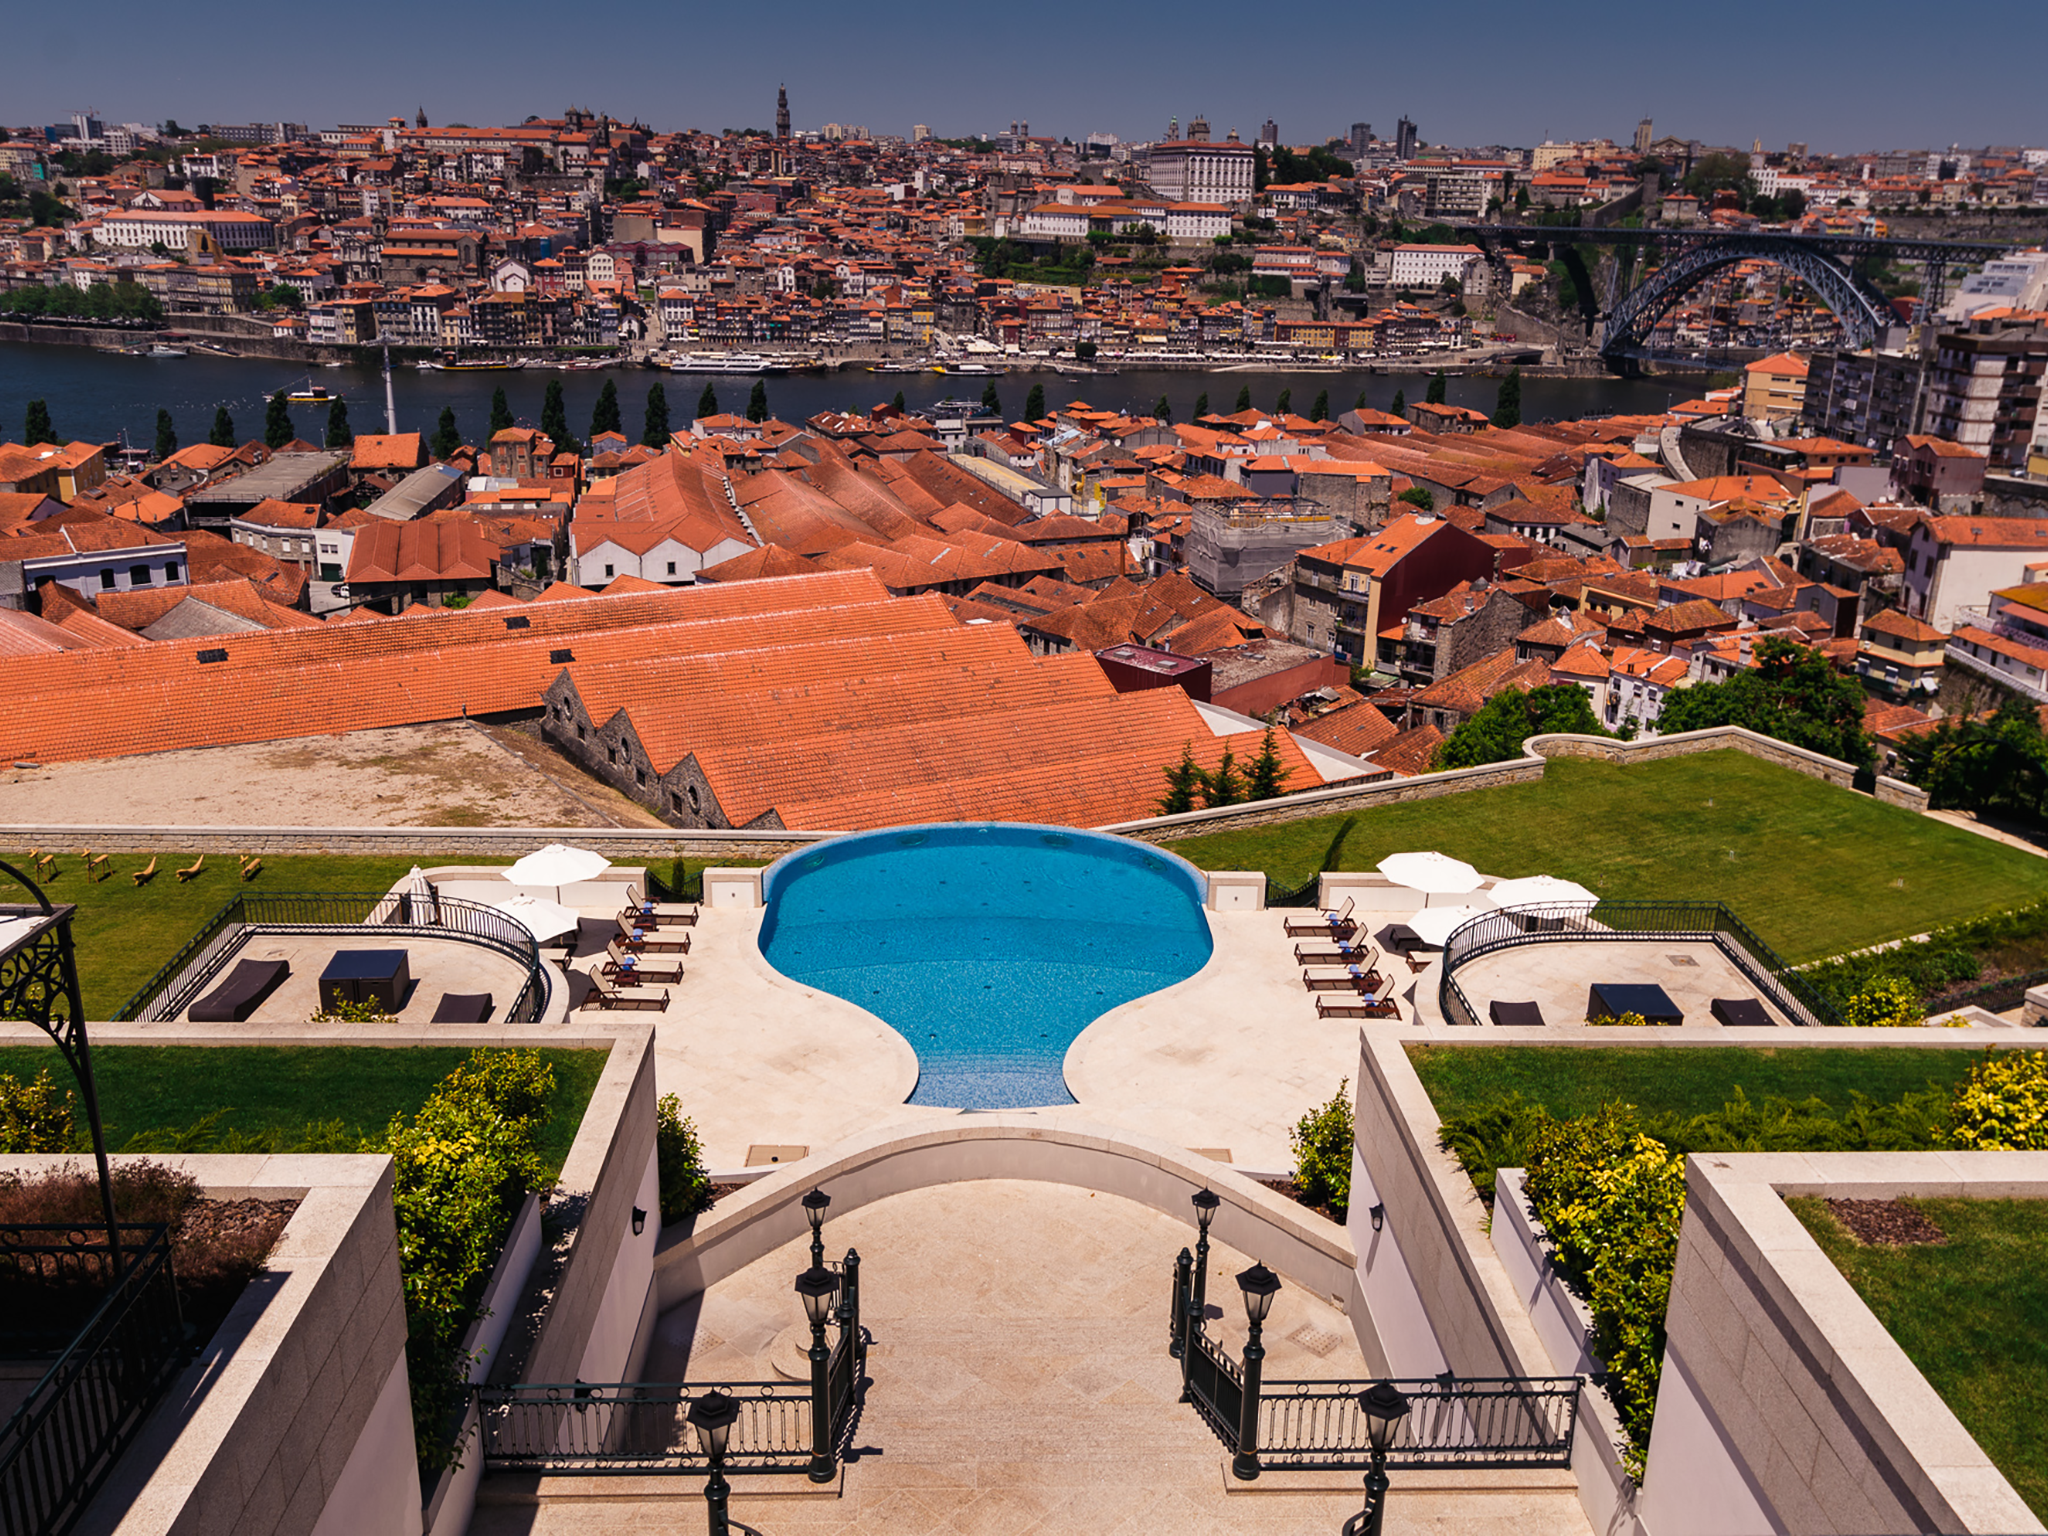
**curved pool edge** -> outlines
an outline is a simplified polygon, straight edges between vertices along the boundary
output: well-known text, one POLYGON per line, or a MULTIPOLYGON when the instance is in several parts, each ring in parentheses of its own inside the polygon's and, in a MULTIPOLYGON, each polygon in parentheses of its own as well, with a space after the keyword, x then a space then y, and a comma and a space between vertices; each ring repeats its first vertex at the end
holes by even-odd
POLYGON ((1200 969, 1188 977, 1121 1003, 1099 1015, 1081 1030, 1069 1044, 1061 1059, 1061 1075, 1075 1106, 1087 1107, 1093 1104, 1097 1113, 1108 1113, 1102 1106, 1099 1092, 1092 1100, 1081 1092, 1082 1080, 1076 1075, 1086 1070, 1086 1055, 1110 1033, 1121 1026, 1130 1013, 1181 992, 1210 983, 1226 960, 1211 914, 1205 907, 1203 915, 1210 932, 1211 952, 1200 969))

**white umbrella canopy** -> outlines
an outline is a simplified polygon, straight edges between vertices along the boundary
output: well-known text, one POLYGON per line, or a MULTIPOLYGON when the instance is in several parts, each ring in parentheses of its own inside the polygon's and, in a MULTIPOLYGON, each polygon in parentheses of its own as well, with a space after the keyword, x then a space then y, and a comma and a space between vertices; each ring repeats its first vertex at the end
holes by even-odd
POLYGON ((1430 894, 1462 894, 1478 889, 1483 879, 1474 866, 1433 851, 1396 853, 1380 860, 1376 868, 1398 884, 1430 894))
POLYGON ((1488 893, 1499 907, 1539 905, 1593 907, 1601 899, 1588 889, 1574 882, 1545 874, 1498 882, 1488 893))
POLYGON ((558 887, 590 879, 610 867, 611 861, 596 852, 561 844, 549 844, 523 857, 502 872, 504 878, 514 884, 558 887))
POLYGON ((1446 945, 1451 934, 1468 921, 1483 914, 1483 909, 1460 905, 1456 906, 1428 907, 1407 916, 1405 925, 1429 947, 1441 948, 1446 945))
POLYGON ((493 904, 495 909, 505 913, 526 928, 538 942, 546 942, 577 930, 579 915, 573 910, 542 898, 521 894, 493 904))
POLYGON ((419 866, 414 865, 399 887, 399 893, 406 898, 405 905, 409 921, 416 924, 429 924, 437 921, 437 895, 432 885, 419 866))

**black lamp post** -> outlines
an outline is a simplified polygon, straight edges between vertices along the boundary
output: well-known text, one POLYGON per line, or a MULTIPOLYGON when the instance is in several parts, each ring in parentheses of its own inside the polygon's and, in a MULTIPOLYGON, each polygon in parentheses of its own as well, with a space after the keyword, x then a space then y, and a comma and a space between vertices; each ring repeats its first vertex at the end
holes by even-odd
POLYGON ((832 1199, 819 1188, 815 1187, 802 1198, 801 1204, 811 1231, 811 1263, 814 1268, 822 1268, 824 1264, 824 1251, 822 1239, 822 1224, 832 1199))
POLYGON ((831 1482, 836 1470, 831 1448, 833 1414, 828 1399, 829 1389, 828 1376, 830 1353, 825 1343, 824 1329, 840 1284, 837 1276, 820 1264, 815 1264, 796 1278, 795 1289, 802 1301, 812 1334, 808 1354, 811 1376, 813 1437, 813 1454, 807 1476, 815 1483, 831 1482))
POLYGON ((98 1105, 71 930, 75 904, 52 904, 36 884, 11 865, 0 861, 0 869, 34 898, 34 905, 0 904, 0 997, 0 1018, 31 1022, 48 1034, 64 1057, 80 1086, 95 1156, 112 1274, 120 1274, 120 1244, 103 1128, 98 1105))
POLYGON ((1243 1374, 1238 1446, 1232 1468, 1234 1476, 1246 1480, 1256 1479, 1260 1472, 1258 1457, 1258 1415, 1263 1356, 1262 1328, 1281 1285, 1280 1279, 1260 1262, 1235 1277, 1244 1300, 1249 1329, 1243 1360, 1243 1374))
POLYGON ((1366 1499, 1362 1512, 1345 1523, 1344 1536, 1380 1536, 1390 1482, 1385 1471, 1386 1457, 1402 1422, 1410 1412, 1411 1402, 1389 1381, 1383 1380, 1358 1394, 1358 1401, 1365 1418, 1372 1461, 1364 1483, 1366 1499))
POLYGON ((730 1536, 728 1505, 730 1490, 723 1468, 730 1432, 740 1413, 739 1401, 723 1391, 715 1388, 692 1400, 686 1420, 697 1432, 709 1464, 709 1477, 706 1488, 706 1499, 709 1536, 730 1536))
POLYGON ((1190 1197, 1197 1216, 1199 1234, 1195 1260, 1190 1307, 1191 1317, 1198 1321, 1205 1317, 1207 1263, 1210 1250, 1209 1236, 1211 1224, 1221 1203, 1220 1197, 1207 1187, 1190 1197))

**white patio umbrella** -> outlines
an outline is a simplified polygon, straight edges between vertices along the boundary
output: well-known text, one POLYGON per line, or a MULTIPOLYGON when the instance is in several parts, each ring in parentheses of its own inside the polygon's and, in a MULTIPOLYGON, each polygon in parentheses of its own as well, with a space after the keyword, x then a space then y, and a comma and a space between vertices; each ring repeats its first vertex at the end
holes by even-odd
POLYGON ((494 909, 504 912, 530 931, 538 942, 545 943, 577 930, 579 915, 573 910, 545 899, 526 894, 521 894, 493 904, 494 909))
POLYGON ((1469 864, 1432 851, 1394 853, 1380 860, 1376 868, 1396 883, 1429 894, 1463 894, 1477 889, 1483 881, 1479 872, 1469 864))
POLYGON ((1469 920, 1482 915, 1483 909, 1462 905, 1425 908, 1406 917, 1406 925, 1430 948, 1441 948, 1445 946, 1451 934, 1469 920))
POLYGON ((610 866, 611 861, 596 852, 561 844, 549 844, 523 857, 502 872, 505 879, 514 884, 555 887, 559 898, 560 888, 568 884, 591 879, 610 866))
POLYGON ((419 866, 414 865, 399 887, 399 894, 405 898, 406 919, 413 924, 430 924, 438 922, 437 895, 432 885, 419 866))
POLYGON ((1545 874, 1498 882, 1488 893, 1497 905, 1503 907, 1536 905, 1591 908, 1601 899, 1594 893, 1574 882, 1545 874))

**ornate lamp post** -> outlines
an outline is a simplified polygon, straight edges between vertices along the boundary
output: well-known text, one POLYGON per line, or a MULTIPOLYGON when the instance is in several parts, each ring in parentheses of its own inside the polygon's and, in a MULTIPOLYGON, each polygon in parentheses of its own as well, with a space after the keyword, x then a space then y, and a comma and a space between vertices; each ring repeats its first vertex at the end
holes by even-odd
POLYGON ((39 887, 13 866, 0 861, 0 869, 34 897, 34 905, 0 903, 0 1017, 31 1022, 48 1034, 73 1072, 81 1090, 95 1156, 113 1274, 120 1273, 120 1248, 103 1127, 98 1106, 71 930, 75 904, 52 904, 39 887))
POLYGON ((1281 1285, 1280 1279, 1260 1262, 1235 1277, 1244 1300, 1249 1329, 1243 1360, 1243 1375, 1238 1447, 1232 1466, 1233 1475, 1246 1481, 1258 1478, 1260 1471, 1258 1456, 1258 1415, 1263 1356, 1262 1328, 1281 1285))
POLYGON ((1410 1412, 1411 1402, 1389 1381, 1382 1380, 1358 1394, 1358 1401, 1365 1417, 1372 1460, 1371 1467, 1365 1479, 1365 1505, 1360 1514, 1351 1518, 1343 1528, 1344 1536, 1381 1536, 1386 1497, 1390 1483, 1385 1471, 1387 1454, 1402 1422, 1410 1412))
POLYGON ((821 1264, 815 1264, 796 1278, 795 1289, 802 1301, 812 1333, 808 1355, 811 1378, 813 1434, 813 1455, 806 1475, 815 1483, 830 1482, 836 1473, 831 1445, 834 1414, 830 1402, 828 1376, 830 1353, 825 1343, 825 1328, 839 1284, 839 1278, 821 1264))
POLYGON ((1190 1197, 1198 1220, 1198 1237, 1190 1303, 1191 1317, 1198 1321, 1205 1317, 1207 1262, 1210 1250, 1209 1236, 1211 1224, 1221 1203, 1220 1197, 1207 1187, 1190 1197))
POLYGON ((723 1466, 730 1432, 740 1413, 739 1402, 723 1391, 715 1388, 692 1400, 686 1420, 696 1430, 710 1466, 706 1497, 709 1536, 729 1536, 730 1528, 728 1509, 730 1486, 724 1475, 723 1466))
POLYGON ((822 1239, 822 1224, 832 1199, 820 1189, 815 1187, 802 1198, 801 1204, 811 1231, 811 1263, 814 1268, 822 1268, 824 1264, 824 1249, 822 1239))

